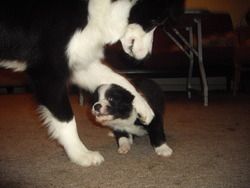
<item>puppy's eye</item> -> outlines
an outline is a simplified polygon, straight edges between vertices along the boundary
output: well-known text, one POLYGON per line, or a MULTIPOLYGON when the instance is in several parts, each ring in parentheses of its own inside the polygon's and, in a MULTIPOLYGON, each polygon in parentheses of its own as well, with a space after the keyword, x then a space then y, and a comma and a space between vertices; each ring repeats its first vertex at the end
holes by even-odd
POLYGON ((113 101, 113 98, 112 97, 108 97, 108 101, 111 102, 113 101))

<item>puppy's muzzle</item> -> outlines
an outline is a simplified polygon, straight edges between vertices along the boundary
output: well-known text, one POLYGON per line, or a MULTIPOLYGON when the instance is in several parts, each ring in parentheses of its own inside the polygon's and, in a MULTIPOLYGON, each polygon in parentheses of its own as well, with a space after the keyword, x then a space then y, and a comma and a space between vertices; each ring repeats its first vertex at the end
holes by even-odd
POLYGON ((99 112, 101 111, 99 110, 103 107, 102 106, 100 103, 96 103, 96 105, 95 103, 93 107, 94 111, 99 112))

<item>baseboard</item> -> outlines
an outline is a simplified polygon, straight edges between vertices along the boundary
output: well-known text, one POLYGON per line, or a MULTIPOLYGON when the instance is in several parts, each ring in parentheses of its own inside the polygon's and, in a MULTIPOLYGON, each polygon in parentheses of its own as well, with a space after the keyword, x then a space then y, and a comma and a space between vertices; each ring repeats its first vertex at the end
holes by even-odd
MULTIPOLYGON (((162 79, 152 79, 155 81, 159 84, 164 91, 186 91, 187 87, 187 79, 185 78, 164 78, 162 79)), ((207 77, 208 87, 209 91, 214 90, 226 90, 227 88, 226 78, 224 77, 209 77, 208 79, 207 77)), ((192 83, 192 89, 199 90, 201 90, 201 87, 200 78, 196 77, 195 76, 192 80, 191 85, 192 83)))

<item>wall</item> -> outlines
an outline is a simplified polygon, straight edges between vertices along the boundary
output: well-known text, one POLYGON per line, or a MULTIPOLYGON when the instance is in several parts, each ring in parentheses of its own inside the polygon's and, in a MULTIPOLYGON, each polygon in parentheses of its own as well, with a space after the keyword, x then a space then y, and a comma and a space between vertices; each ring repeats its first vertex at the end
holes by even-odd
POLYGON ((186 0, 186 7, 190 9, 207 9, 211 11, 221 11, 230 13, 233 23, 235 27, 239 25, 242 18, 247 11, 249 8, 250 10, 250 0, 186 0))

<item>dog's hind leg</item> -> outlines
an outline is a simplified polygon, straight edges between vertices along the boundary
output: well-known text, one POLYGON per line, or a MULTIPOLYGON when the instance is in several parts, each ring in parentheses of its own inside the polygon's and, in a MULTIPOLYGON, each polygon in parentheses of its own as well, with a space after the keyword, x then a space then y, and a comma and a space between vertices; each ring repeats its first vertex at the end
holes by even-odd
POLYGON ((78 135, 76 123, 71 107, 67 92, 67 87, 65 83, 62 78, 58 78, 55 76, 49 76, 47 73, 46 77, 38 78, 40 77, 33 78, 34 82, 36 96, 38 100, 41 105, 40 110, 41 116, 48 128, 51 137, 55 139, 62 145, 71 161, 79 165, 84 166, 98 165, 105 160, 103 158, 98 152, 89 151, 81 141, 78 135))
POLYGON ((138 114, 140 114, 139 118, 143 124, 148 125, 154 117, 154 113, 147 102, 143 96, 136 91, 136 89, 126 78, 115 72, 107 66, 98 61, 94 62, 92 62, 87 68, 83 69, 75 70, 72 75, 72 82, 82 88, 87 89, 92 92, 99 86, 103 84, 116 84, 126 89, 130 92, 135 96, 133 103, 134 106, 138 114))

